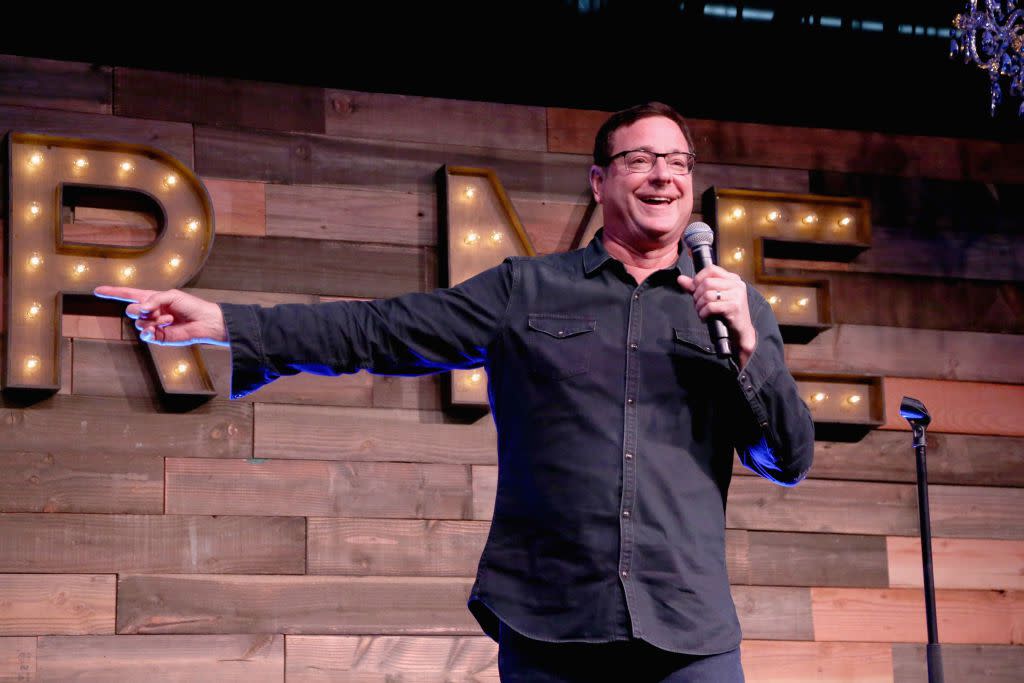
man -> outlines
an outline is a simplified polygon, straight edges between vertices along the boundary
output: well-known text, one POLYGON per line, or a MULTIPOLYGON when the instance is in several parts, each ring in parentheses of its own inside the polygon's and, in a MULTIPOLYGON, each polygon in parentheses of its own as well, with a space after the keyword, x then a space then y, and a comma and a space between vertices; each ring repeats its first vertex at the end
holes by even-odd
POLYGON ((503 681, 742 681, 739 628, 726 573, 724 546, 725 505, 735 448, 746 466, 781 484, 796 484, 811 468, 814 426, 784 365, 782 343, 771 308, 737 276, 715 265, 697 274, 680 240, 692 210, 694 153, 691 136, 677 111, 656 102, 614 114, 598 132, 589 182, 606 219, 604 228, 584 250, 529 259, 513 258, 451 289, 372 302, 260 307, 212 304, 182 293, 100 288, 97 294, 138 301, 127 308, 145 340, 157 343, 230 342, 233 360, 232 393, 236 398, 282 375, 304 371, 333 374, 366 370, 390 374, 421 374, 447 368, 484 366, 498 438, 499 476, 493 522, 468 605, 486 632, 499 641, 499 667, 503 681), (713 351, 705 319, 719 315, 730 330, 736 357, 721 360, 713 351))

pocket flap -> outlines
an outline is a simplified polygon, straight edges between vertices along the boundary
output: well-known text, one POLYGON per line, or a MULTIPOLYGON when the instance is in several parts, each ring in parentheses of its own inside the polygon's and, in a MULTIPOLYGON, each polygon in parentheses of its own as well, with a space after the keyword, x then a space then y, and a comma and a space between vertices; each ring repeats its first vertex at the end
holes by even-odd
POLYGON ((529 328, 543 333, 555 338, 567 338, 596 330, 596 319, 548 315, 528 315, 528 322, 529 328))
POLYGON ((711 354, 715 353, 708 330, 704 327, 698 328, 674 328, 674 337, 676 342, 681 343, 702 352, 711 354))

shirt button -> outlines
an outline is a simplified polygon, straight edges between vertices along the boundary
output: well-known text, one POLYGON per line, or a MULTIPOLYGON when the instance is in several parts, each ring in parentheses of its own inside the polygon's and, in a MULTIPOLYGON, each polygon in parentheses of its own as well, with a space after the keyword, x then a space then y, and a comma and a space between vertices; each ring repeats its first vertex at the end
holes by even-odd
POLYGON ((630 346, 631 350, 637 350, 638 348, 638 344, 634 343, 633 342, 630 346))
POLYGON ((634 293, 633 298, 634 300, 638 300, 639 298, 639 294, 634 293))
POLYGON ((634 454, 626 452, 628 453, 625 453, 625 458, 628 462, 628 460, 632 460, 634 454))
POLYGON ((630 516, 630 511, 628 510, 624 510, 622 514, 623 517, 625 518, 629 518, 630 516))
POLYGON ((629 405, 633 405, 634 403, 634 399, 630 398, 627 398, 627 404, 629 405))
POLYGON ((621 576, 624 578, 627 578, 629 574, 630 573, 626 570, 622 570, 621 572, 621 576))

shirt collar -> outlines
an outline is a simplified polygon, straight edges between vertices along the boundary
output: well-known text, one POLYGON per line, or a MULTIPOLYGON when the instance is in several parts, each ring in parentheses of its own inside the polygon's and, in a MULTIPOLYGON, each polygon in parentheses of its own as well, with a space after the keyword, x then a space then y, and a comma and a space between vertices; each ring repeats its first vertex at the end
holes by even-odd
MULTIPOLYGON (((597 232, 583 252, 583 264, 585 273, 589 276, 613 258, 604 247, 602 237, 604 228, 602 227, 597 232)), ((678 258, 674 268, 677 273, 693 277, 695 273, 693 263, 688 251, 680 240, 678 258)))

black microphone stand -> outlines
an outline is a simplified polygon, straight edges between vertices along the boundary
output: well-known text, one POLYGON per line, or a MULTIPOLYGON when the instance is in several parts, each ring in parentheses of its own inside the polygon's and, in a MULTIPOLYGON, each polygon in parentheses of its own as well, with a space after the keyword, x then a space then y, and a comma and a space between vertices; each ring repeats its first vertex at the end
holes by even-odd
POLYGON ((919 400, 904 396, 901 403, 900 413, 910 424, 913 434, 913 445, 916 455, 918 502, 920 521, 920 529, 928 637, 927 652, 928 683, 944 683, 941 653, 938 637, 931 541, 930 519, 927 486, 926 455, 926 430, 931 418, 926 408, 919 400))

